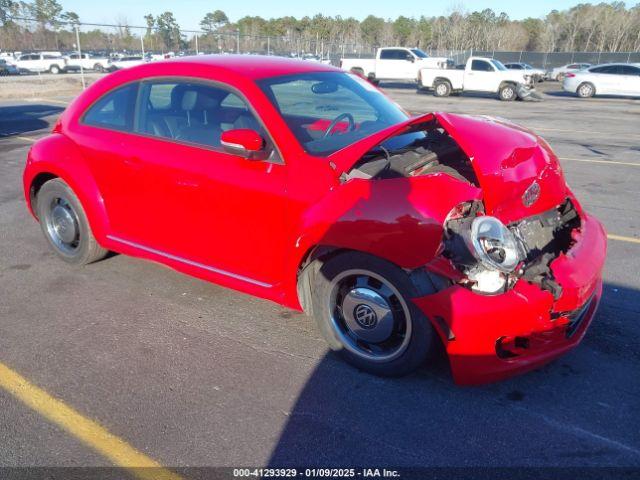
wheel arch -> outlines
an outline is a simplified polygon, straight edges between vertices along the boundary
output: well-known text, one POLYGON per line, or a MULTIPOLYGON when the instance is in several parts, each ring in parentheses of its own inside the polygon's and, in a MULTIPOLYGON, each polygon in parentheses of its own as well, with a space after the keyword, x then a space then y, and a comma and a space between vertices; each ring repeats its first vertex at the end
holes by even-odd
POLYGON ((32 148, 29 153, 23 177, 23 185, 25 198, 28 207, 33 216, 37 219, 37 194, 41 187, 48 181, 55 178, 59 178, 69 185, 69 186, 77 196, 85 211, 88 221, 96 239, 103 244, 108 230, 108 218, 102 195, 89 169, 77 148, 68 138, 60 134, 53 134, 38 141, 32 148))
POLYGON ((410 269, 404 268, 393 261, 367 251, 330 245, 317 244, 310 247, 302 258, 299 264, 296 277, 297 281, 296 288, 299 303, 302 310, 308 315, 313 316, 311 292, 313 275, 317 273, 324 262, 344 253, 357 253, 369 256, 384 261, 405 272, 414 289, 414 297, 420 297, 436 293, 450 284, 449 280, 422 267, 410 269))
POLYGON ((513 88, 517 87, 517 82, 513 80, 502 80, 498 87, 498 91, 504 87, 505 86, 509 85, 515 87, 513 88))
POLYGON ((435 88, 435 85, 440 81, 448 83, 451 88, 452 88, 452 84, 450 80, 449 79, 445 77, 438 76, 434 78, 432 86, 433 87, 435 88))

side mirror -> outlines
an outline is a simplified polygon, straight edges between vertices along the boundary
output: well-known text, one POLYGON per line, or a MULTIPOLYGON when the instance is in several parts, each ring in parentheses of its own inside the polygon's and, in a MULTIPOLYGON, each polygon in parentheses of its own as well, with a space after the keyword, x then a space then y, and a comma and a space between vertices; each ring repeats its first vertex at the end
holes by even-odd
POLYGON ((415 57, 411 55, 407 55, 407 60, 411 62, 411 63, 415 63, 416 60, 415 57))
POLYGON ((255 130, 247 129, 233 129, 222 132, 221 139, 221 144, 225 150, 229 153, 245 157, 246 158, 256 158, 258 152, 262 151, 265 143, 263 138, 255 130))

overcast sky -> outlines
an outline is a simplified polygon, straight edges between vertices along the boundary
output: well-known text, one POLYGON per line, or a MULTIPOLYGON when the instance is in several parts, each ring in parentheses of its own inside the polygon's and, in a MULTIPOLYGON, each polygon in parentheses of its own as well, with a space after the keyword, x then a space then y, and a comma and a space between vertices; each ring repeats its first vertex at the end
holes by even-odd
MULTIPOLYGON (((81 21, 99 23, 113 23, 116 18, 127 18, 129 25, 144 25, 143 16, 148 13, 158 14, 168 10, 173 12, 183 29, 197 29, 202 18, 207 12, 219 9, 223 10, 233 22, 244 15, 260 16, 267 18, 290 15, 298 18, 321 13, 331 16, 339 15, 361 19, 370 14, 387 18, 394 18, 400 15, 418 17, 422 15, 431 16, 446 14, 456 6, 460 6, 469 11, 491 8, 498 13, 504 11, 513 19, 520 19, 528 17, 541 17, 553 9, 565 9, 583 2, 562 0, 505 0, 491 1, 469 0, 461 1, 393 0, 315 0, 308 1, 258 0, 238 0, 231 2, 221 2, 213 0, 112 0, 106 2, 80 0, 59 0, 65 10, 74 11, 79 14, 81 21)), ((626 6, 633 5, 637 2, 629 1, 626 6)))

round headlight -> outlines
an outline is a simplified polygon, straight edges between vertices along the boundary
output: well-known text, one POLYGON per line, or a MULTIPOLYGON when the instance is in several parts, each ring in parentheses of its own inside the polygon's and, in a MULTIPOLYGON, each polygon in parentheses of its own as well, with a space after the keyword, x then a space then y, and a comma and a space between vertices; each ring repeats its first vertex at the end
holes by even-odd
POLYGON ((512 272, 521 261, 520 254, 516 238, 510 230, 497 218, 490 216, 481 216, 474 219, 471 228, 471 239, 474 250, 474 254, 479 261, 486 267, 490 269, 495 269, 507 273, 512 272))

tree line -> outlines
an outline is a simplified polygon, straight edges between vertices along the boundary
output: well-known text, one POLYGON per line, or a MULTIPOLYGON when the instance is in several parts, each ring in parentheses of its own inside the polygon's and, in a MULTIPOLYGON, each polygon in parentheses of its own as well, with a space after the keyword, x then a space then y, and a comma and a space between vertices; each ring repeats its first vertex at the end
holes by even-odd
MULTIPOLYGON (((132 27, 128 19, 122 15, 116 18, 113 28, 83 27, 81 32, 83 48, 95 50, 139 50, 141 37, 148 50, 194 50, 196 37, 201 51, 235 51, 239 41, 243 52, 263 52, 269 49, 277 53, 299 52, 336 53, 340 51, 370 53, 373 47, 388 45, 415 46, 429 50, 491 50, 556 52, 585 51, 619 52, 640 51, 640 4, 628 8, 623 2, 594 4, 580 4, 565 10, 553 10, 542 18, 510 19, 506 13, 496 13, 491 9, 469 12, 459 8, 441 16, 430 16, 426 13, 415 17, 400 16, 392 20, 370 15, 362 20, 320 14, 310 17, 297 18, 290 16, 267 19, 257 16, 244 16, 233 23, 221 9, 204 14, 198 27, 199 33, 184 30, 170 11, 154 15, 150 13, 144 17, 142 29, 132 27)), ((80 24, 81 20, 76 13, 65 10, 59 0, 34 0, 28 1, 0 0, 0 50, 53 49, 70 49, 75 43, 74 25, 80 24)))

